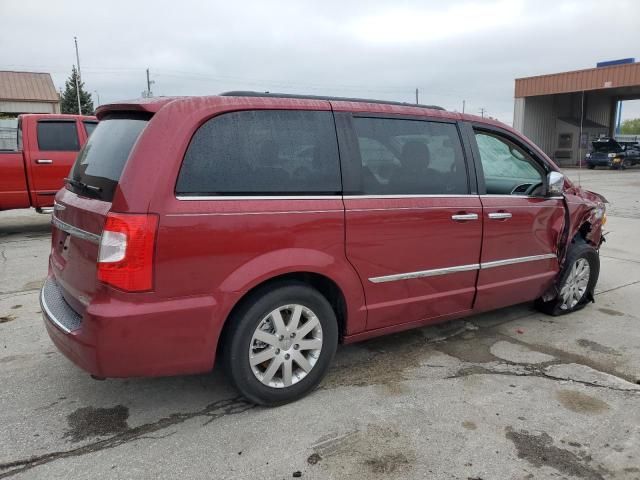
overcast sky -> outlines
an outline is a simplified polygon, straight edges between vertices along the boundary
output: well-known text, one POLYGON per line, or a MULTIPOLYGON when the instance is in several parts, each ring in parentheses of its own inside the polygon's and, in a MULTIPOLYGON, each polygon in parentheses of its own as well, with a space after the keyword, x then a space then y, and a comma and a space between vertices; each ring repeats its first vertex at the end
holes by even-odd
MULTIPOLYGON (((78 36, 82 77, 88 91, 99 94, 101 103, 140 96, 146 88, 145 68, 150 67, 154 95, 203 95, 238 89, 366 97, 414 102, 416 86, 420 91, 420 102, 436 104, 452 110, 461 110, 464 98, 467 112, 477 113, 481 107, 504 122, 512 124, 514 78, 591 67, 598 61, 628 57, 640 57, 640 2, 635 0, 569 1, 558 0, 416 1, 371 0, 272 1, 106 1, 0 0, 0 69, 51 72, 56 87, 62 87, 75 61, 73 37, 78 36)), ((640 116, 640 101, 623 108, 624 117, 640 116)))

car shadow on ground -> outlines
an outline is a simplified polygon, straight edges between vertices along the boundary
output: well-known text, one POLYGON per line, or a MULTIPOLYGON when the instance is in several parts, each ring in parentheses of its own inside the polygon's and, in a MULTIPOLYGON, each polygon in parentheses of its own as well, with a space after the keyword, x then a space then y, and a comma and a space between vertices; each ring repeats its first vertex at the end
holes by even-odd
MULTIPOLYGON (((350 345, 340 345, 328 374, 318 390, 331 390, 336 388, 355 386, 361 387, 383 385, 392 388, 408 378, 411 370, 420 367, 435 353, 444 353, 455 356, 460 349, 486 353, 486 357, 468 360, 492 361, 487 349, 496 339, 488 332, 494 327, 530 316, 534 311, 531 304, 523 304, 493 312, 379 337, 350 345), (456 345, 461 342, 465 343, 459 349, 456 345)), ((104 422, 104 412, 96 416, 96 406, 111 405, 109 415, 114 415, 116 430, 121 428, 125 408, 127 417, 135 413, 136 423, 145 422, 157 423, 159 418, 180 418, 184 420, 198 416, 207 417, 221 405, 233 405, 234 409, 246 403, 228 380, 221 365, 217 364, 211 373, 195 375, 170 377, 93 380, 86 374, 67 362, 67 368, 57 369, 56 376, 60 377, 61 396, 74 399, 78 407, 69 417, 69 425, 78 424, 77 415, 93 415, 98 423, 104 422)), ((87 424, 92 422, 88 416, 86 421, 80 422, 89 433, 95 428, 87 424)), ((76 431, 66 436, 78 439, 87 438, 76 431)))

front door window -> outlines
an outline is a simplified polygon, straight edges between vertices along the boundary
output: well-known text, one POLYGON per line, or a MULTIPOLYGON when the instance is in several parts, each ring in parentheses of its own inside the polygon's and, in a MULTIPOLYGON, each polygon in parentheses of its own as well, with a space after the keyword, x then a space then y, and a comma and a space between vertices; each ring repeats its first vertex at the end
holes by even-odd
POLYGON ((543 184, 544 176, 542 168, 526 153, 511 141, 489 133, 478 131, 475 135, 480 154, 482 167, 485 179, 486 193, 496 195, 524 195, 535 196, 540 195, 544 192, 543 184))

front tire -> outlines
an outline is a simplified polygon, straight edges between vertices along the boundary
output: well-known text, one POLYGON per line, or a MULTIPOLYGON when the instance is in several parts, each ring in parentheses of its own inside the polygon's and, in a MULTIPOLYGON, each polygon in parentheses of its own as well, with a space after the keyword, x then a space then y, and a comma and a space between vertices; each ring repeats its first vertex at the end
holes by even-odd
POLYGON ((558 294, 554 299, 547 301, 538 298, 536 306, 539 310, 550 315, 557 316, 573 312, 583 308, 588 302, 593 300, 593 292, 599 276, 600 263, 598 250, 583 241, 572 244, 566 258, 565 265, 559 276, 556 286, 558 294))
POLYGON ((250 296, 229 320, 231 324, 223 346, 223 360, 229 377, 241 394, 254 403, 267 406, 275 406, 295 401, 308 393, 319 384, 329 368, 337 347, 338 329, 335 313, 326 298, 316 290, 301 282, 285 282, 257 292, 250 296))
POLYGON ((595 169, 595 165, 591 164, 587 164, 587 168, 591 170, 595 169))

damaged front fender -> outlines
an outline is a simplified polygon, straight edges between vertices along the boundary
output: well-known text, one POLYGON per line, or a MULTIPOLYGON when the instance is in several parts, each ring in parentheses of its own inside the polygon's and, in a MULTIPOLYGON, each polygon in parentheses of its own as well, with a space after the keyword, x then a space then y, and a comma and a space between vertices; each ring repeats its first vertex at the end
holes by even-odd
POLYGON ((565 187, 564 195, 568 216, 568 225, 566 243, 566 247, 562 253, 562 264, 569 245, 577 238, 581 238, 598 250, 604 240, 603 231, 603 227, 606 221, 606 198, 600 194, 586 190, 568 181, 565 187))

